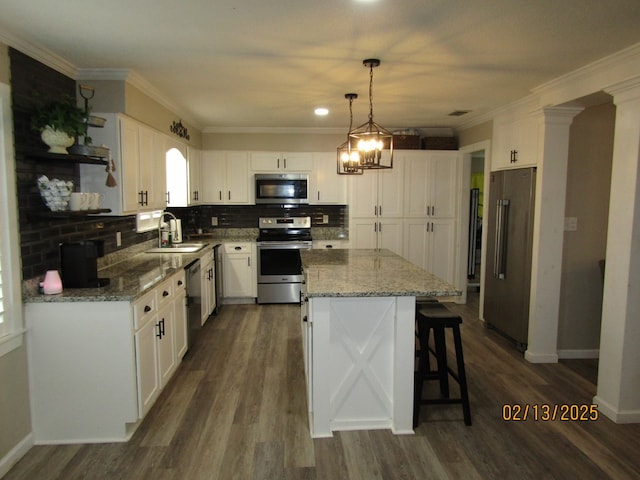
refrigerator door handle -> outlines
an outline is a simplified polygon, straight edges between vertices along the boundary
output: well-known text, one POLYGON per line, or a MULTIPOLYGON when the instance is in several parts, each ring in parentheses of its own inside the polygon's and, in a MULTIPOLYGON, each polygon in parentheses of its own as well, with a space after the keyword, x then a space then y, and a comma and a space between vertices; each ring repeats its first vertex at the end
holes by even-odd
POLYGON ((508 238, 507 240, 509 203, 511 202, 507 199, 497 200, 496 241, 494 259, 494 277, 500 279, 504 279, 506 272, 506 253, 508 238))

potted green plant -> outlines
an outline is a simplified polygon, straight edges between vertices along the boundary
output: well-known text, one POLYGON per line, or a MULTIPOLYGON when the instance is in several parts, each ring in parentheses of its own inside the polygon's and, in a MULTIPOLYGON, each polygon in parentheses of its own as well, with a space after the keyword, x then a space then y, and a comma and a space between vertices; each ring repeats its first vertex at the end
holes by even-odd
POLYGON ((72 100, 54 100, 37 109, 31 120, 31 125, 33 129, 39 132, 44 143, 50 147, 48 152, 65 154, 69 152, 65 149, 73 144, 77 136, 86 136, 87 128, 84 111, 74 104, 72 100))

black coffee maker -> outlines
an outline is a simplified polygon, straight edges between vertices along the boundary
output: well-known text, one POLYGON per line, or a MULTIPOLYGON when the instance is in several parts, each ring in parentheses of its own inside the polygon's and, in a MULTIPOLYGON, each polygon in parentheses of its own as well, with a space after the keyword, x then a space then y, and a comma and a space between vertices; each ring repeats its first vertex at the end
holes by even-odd
POLYGON ((97 258, 104 256, 104 241, 100 240, 93 241, 84 241, 69 243, 60 243, 61 266, 62 280, 64 288, 93 288, 102 287, 109 284, 110 278, 98 278, 97 271, 97 258))

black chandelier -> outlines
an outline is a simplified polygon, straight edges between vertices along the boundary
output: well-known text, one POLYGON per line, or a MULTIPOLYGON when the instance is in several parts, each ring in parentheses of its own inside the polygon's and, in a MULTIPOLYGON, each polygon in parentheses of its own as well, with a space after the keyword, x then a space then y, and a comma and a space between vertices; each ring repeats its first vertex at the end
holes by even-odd
POLYGON ((362 64, 370 69, 369 97, 369 114, 367 122, 350 131, 348 135, 348 147, 350 151, 357 150, 359 155, 359 161, 361 169, 385 169, 392 168, 393 164, 393 134, 388 130, 374 122, 373 117, 373 97, 372 93, 373 79, 373 68, 378 67, 381 63, 379 59, 365 59, 362 64))
POLYGON ((352 106, 353 100, 359 96, 355 93, 345 93, 345 98, 349 100, 349 104, 350 122, 347 137, 347 141, 340 145, 337 149, 337 173, 341 175, 361 175, 364 171, 360 164, 360 158, 358 150, 351 148, 350 139, 350 135, 353 123, 353 117, 352 106))

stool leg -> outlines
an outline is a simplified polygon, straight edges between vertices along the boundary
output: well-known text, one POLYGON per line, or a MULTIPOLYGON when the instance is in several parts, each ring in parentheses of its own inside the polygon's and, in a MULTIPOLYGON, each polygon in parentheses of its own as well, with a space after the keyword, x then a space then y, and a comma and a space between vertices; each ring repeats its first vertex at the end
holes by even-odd
POLYGON ((459 325, 455 325, 453 329, 454 341, 455 346, 457 367, 459 383, 461 394, 463 413, 465 425, 470 426, 471 424, 471 417, 467 386, 466 377, 463 354, 460 330, 459 325))
POLYGON ((418 322, 418 336, 420 348, 419 350, 418 365, 418 369, 414 376, 414 399, 413 422, 413 428, 417 427, 419 423, 420 408, 422 403, 423 383, 427 374, 429 371, 429 352, 428 348, 430 329, 418 322))
POLYGON ((449 396, 448 370, 446 348, 445 332, 444 328, 433 328, 434 336, 435 349, 437 360, 437 368, 440 385, 440 391, 443 398, 448 398, 449 396))

